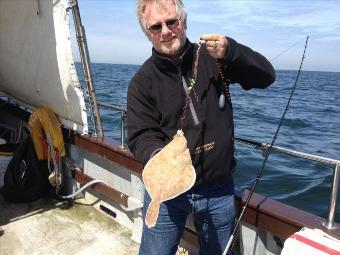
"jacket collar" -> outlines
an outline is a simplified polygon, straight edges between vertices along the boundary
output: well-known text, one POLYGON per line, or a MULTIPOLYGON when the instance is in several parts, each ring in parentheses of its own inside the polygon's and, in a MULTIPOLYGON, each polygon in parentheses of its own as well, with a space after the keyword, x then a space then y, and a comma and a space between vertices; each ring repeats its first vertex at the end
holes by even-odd
POLYGON ((182 56, 181 56, 178 64, 177 65, 171 61, 171 59, 165 56, 160 54, 153 48, 152 51, 152 60, 155 65, 160 69, 164 71, 173 72, 178 72, 178 68, 181 67, 182 72, 186 72, 191 69, 193 61, 194 44, 192 44, 187 38, 187 40, 184 46, 184 50, 182 56))

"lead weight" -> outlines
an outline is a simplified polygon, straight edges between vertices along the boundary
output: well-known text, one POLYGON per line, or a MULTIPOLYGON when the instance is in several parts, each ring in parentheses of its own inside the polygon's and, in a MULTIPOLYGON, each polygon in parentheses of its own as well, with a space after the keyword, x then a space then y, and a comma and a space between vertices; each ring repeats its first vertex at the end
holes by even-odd
POLYGON ((222 93, 219 98, 219 108, 222 110, 224 108, 225 104, 225 95, 222 93))

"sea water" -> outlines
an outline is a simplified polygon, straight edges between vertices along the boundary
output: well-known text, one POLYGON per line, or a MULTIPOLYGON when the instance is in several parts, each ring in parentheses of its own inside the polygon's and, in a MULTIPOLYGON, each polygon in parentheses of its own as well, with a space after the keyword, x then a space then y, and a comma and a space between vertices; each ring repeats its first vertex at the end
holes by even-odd
MULTIPOLYGON (((300 76, 291 102, 274 146, 279 146, 302 152, 340 160, 340 73, 302 71, 300 76)), ((256 192, 285 203, 323 217, 327 217, 332 183, 333 167, 310 161, 299 159, 272 151, 257 187, 256 192)), ((245 92, 237 83, 231 86, 235 125, 235 136, 262 143, 271 143, 274 135, 284 111, 297 75, 297 71, 289 71, 277 70, 275 83, 266 89, 255 89, 245 92)), ((98 102, 126 107, 127 90, 129 82, 140 66, 134 65, 100 64, 92 64, 93 76, 98 102)), ((262 151, 237 143, 237 165, 234 175, 236 186, 240 188, 250 188, 263 162, 262 151)), ((105 109, 101 109, 101 113, 105 135, 116 139, 120 139, 120 113, 105 109)), ((336 214, 336 221, 340 223, 340 199, 338 199, 336 214)))

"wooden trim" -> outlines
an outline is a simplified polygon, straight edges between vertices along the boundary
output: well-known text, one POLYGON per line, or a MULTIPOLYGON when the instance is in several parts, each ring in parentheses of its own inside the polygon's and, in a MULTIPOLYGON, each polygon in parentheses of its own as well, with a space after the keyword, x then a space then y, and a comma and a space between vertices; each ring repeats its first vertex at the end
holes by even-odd
POLYGON ((65 141, 91 153, 98 155, 102 157, 118 164, 125 167, 130 170, 137 173, 137 174, 141 174, 143 169, 143 165, 133 157, 131 153, 127 150, 124 150, 119 147, 119 143, 109 138, 96 138, 84 135, 81 135, 73 131, 65 130, 64 128, 63 132, 65 141))
MULTIPOLYGON (((285 239, 290 235, 298 231, 303 227, 314 228, 318 228, 339 239, 340 237, 340 224, 336 224, 336 228, 332 230, 326 229, 323 225, 326 219, 307 212, 271 199, 259 194, 254 193, 246 210, 244 216, 243 221, 259 228, 270 232, 280 237, 285 239)), ((250 192, 246 190, 242 193, 236 194, 236 199, 239 212, 243 207, 247 197, 250 192)))

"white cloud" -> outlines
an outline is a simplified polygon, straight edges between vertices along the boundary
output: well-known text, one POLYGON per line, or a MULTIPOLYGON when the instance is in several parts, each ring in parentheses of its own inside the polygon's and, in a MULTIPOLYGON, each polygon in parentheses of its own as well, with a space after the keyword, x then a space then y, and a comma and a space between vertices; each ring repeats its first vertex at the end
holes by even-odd
POLYGON ((279 31, 282 29, 288 29, 305 34, 310 34, 320 36, 319 40, 325 40, 325 38, 332 38, 332 40, 337 40, 340 27, 340 20, 339 16, 340 10, 340 5, 338 1, 272 1, 268 0, 256 1, 234 1, 218 0, 213 2, 213 5, 201 9, 203 3, 194 1, 187 1, 188 8, 193 9, 189 14, 189 19, 195 22, 217 24, 223 29, 229 31, 242 31, 246 29, 250 30, 265 31, 270 32, 279 31))
MULTIPOLYGON (((189 15, 188 36, 193 41, 197 41, 201 34, 213 32, 225 34, 234 38, 241 43, 247 45, 271 59, 283 52, 286 52, 273 62, 277 69, 296 69, 299 63, 305 37, 310 34, 310 39, 305 66, 309 70, 323 70, 340 71, 340 66, 338 61, 340 52, 340 1, 321 0, 250 0, 246 1, 238 0, 183 0, 189 15), (301 42, 287 52, 285 51, 298 41, 301 42)), ((96 62, 127 63, 140 64, 150 56, 151 46, 139 26, 135 11, 135 0, 109 0, 105 1, 93 0, 91 1, 80 1, 81 13, 87 36, 92 60, 96 62)))

